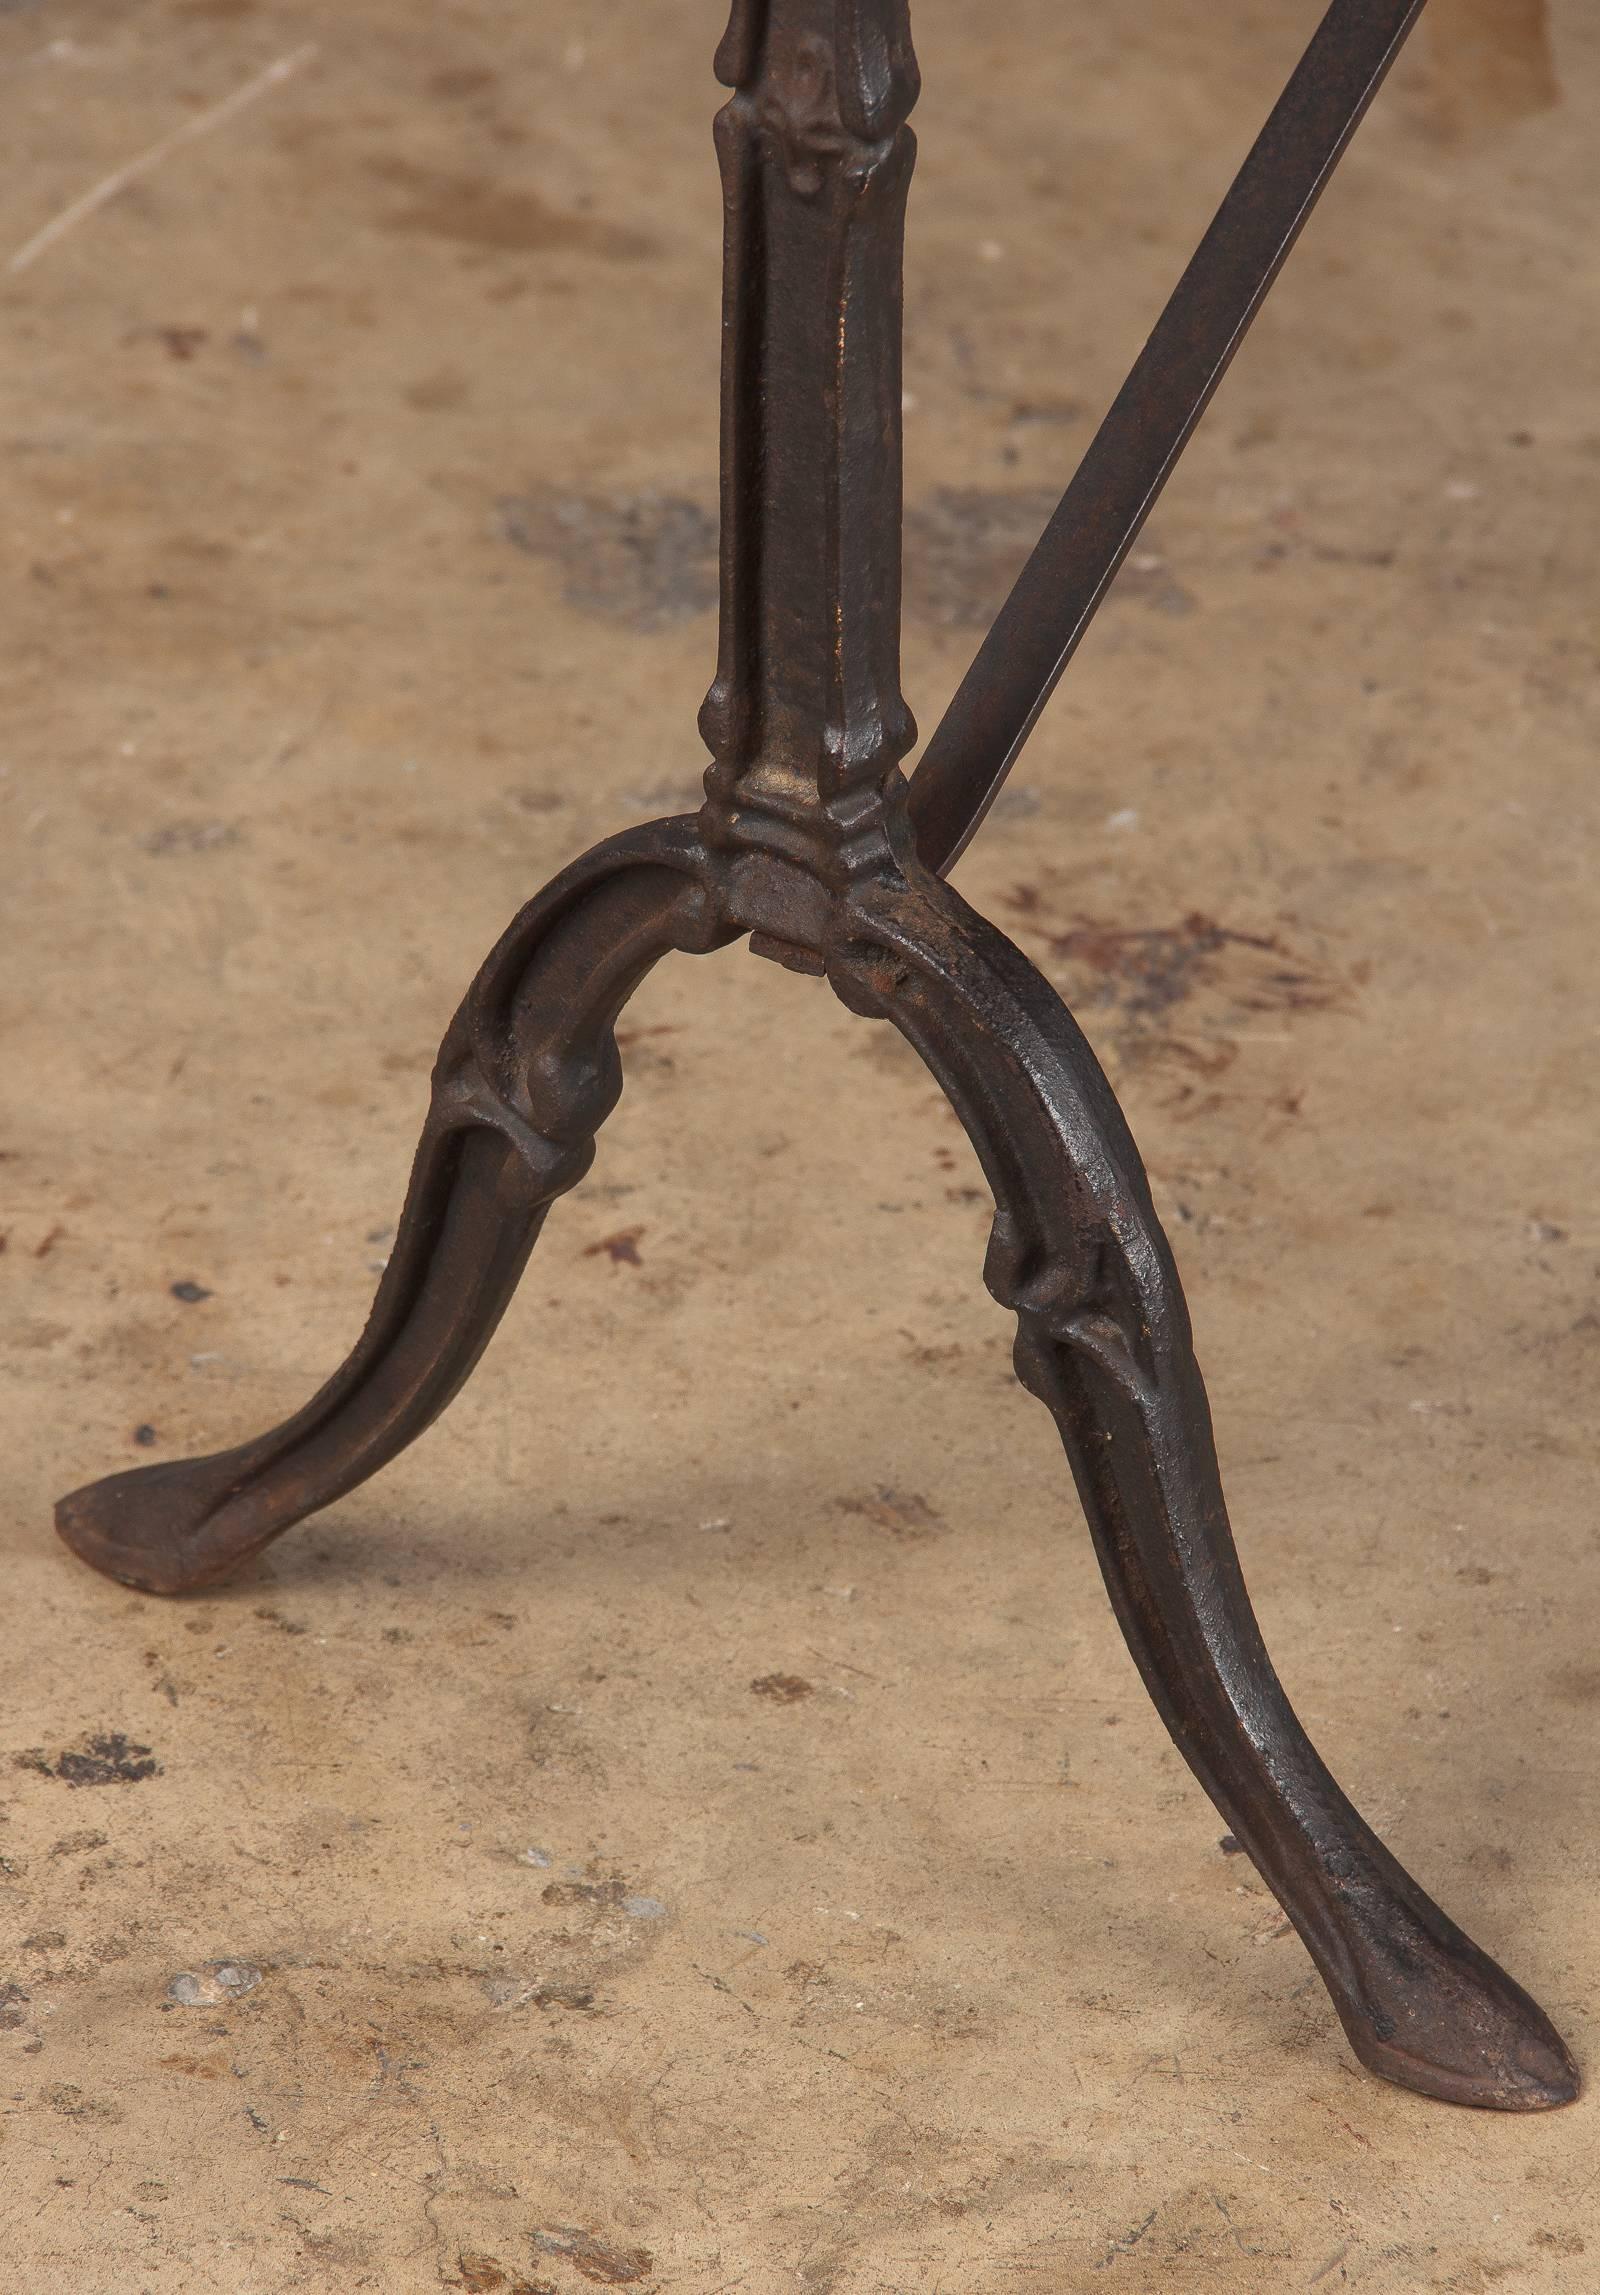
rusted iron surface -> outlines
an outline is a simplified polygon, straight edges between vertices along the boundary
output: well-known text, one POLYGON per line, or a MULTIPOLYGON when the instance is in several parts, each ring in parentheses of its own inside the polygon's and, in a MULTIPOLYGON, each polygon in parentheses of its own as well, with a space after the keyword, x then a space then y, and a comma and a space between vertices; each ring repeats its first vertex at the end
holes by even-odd
POLYGON ((1047 981, 940 876, 987 805, 1421 2, 1337 0, 909 787, 899 768, 916 737, 899 685, 901 241, 917 79, 904 0, 739 0, 717 60, 733 94, 717 122, 726 211, 720 651, 701 723, 712 758, 702 810, 610 839, 525 907, 479 973, 446 1037, 399 1234, 364 1336, 326 1388, 285 1425, 226 1454, 125 1472, 62 1500, 57 1525, 74 1552, 124 1583, 167 1594, 210 1583, 377 1470, 437 1417, 472 1370, 515 1287, 551 1201, 581 1179, 622 1083, 614 1023, 637 983, 669 951, 709 952, 747 933, 758 952, 826 979, 851 1011, 894 1025, 926 1062, 968 1130, 996 1200, 986 1282, 1017 1318, 1016 1368, 1058 1423, 1121 1627, 1171 1735, 1307 1944, 1361 2061, 1399 2083, 1450 2101, 1527 2111, 1570 2100, 1578 2075, 1542 2011, 1414 1884, 1343 1796, 1295 1717, 1264 1648, 1235 1554, 1186 1307, 1137 1151, 1095 1056, 1047 981))

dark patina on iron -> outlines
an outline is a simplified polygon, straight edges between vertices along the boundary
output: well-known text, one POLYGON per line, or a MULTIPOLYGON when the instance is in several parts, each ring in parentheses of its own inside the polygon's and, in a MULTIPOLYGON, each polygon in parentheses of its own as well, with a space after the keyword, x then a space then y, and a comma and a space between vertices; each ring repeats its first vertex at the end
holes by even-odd
POLYGON ((436 1418, 472 1370, 514 1289, 551 1203, 583 1177, 622 1082, 613 1026, 633 989, 664 954, 718 950, 747 933, 757 951, 826 979, 850 1010, 899 1028, 944 1088, 976 1147, 997 1205, 985 1281, 1017 1318, 1016 1369, 1058 1423, 1120 1624, 1172 1738, 1305 1941, 1361 2061, 1399 2084, 1454 2102, 1521 2111, 1560 2105, 1578 2092, 1572 2059, 1539 2008, 1429 1900, 1352 1808, 1299 1725, 1265 1651, 1234 1551, 1184 1299, 1138 1154, 1109 1086, 1070 1013, 1021 952, 942 880, 1004 778, 1422 2, 1335 0, 909 782, 899 770, 916 737, 899 685, 901 498, 901 252, 917 81, 905 0, 738 0, 716 66, 733 93, 716 124, 725 197, 720 652, 700 724, 713 758, 700 814, 658 821, 615 837, 572 865, 518 915, 478 975, 444 1041, 405 1210, 365 1334, 328 1385, 284 1426, 225 1454, 122 1472, 61 1501, 57 1526, 77 1555, 126 1584, 167 1594, 210 1583, 376 1471, 436 1418))

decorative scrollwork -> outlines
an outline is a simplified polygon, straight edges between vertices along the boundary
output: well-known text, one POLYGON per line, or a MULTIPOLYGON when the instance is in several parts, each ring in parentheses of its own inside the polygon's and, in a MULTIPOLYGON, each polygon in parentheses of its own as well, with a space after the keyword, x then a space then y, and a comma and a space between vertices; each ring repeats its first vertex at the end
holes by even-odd
POLYGON ((820 193, 829 166, 853 158, 865 161, 906 123, 920 88, 905 0, 836 0, 811 10, 809 23, 801 11, 766 0, 738 0, 717 58, 718 76, 728 85, 749 92, 756 120, 781 154, 786 178, 795 195, 809 199, 820 193))
POLYGON ((822 190, 827 164, 841 160, 858 143, 845 126, 839 99, 836 50, 827 39, 810 34, 777 46, 777 53, 770 53, 754 98, 757 121, 781 153, 787 181, 798 197, 813 198, 822 190))

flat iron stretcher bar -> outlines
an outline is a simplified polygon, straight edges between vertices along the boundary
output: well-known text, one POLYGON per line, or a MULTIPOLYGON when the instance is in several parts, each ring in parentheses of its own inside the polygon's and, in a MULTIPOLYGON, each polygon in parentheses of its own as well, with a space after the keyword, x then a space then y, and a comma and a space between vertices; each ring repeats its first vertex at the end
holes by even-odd
POLYGON ((1420 14, 1424 0, 1334 0, 1235 180, 915 769, 909 798, 920 854, 940 874, 959 857, 1003 784, 1340 158, 1420 14))

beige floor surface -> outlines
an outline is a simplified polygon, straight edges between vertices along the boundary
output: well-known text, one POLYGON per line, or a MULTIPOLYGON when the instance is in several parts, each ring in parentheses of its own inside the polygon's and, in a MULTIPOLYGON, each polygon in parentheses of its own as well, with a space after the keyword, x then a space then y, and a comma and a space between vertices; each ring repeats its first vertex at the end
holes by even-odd
MULTIPOLYGON (((641 2295, 1150 2295, 1600 2289, 1600 2174, 1591 2104, 1525 2121, 1434 2107, 1358 2072, 1302 1950, 1163 1737, 1113 1628, 1050 1423, 1010 1380, 1007 1325, 978 1282, 989 1209, 969 1150, 909 1054, 802 981, 736 952, 657 974, 627 1021, 631 1089, 470 1390, 418 1449, 216 1594, 163 1605, 89 1575, 51 1537, 52 1497, 98 1471, 239 1439, 299 1404, 357 1332, 400 1200, 434 1045, 473 967, 519 901, 597 834, 693 801, 712 642, 718 203, 708 137, 715 6, 567 0, 10 0, 2 7, 5 633, 2 1296, 9 1607, 0 1808, 0 2289, 106 2295, 639 2289, 641 2295), (117 196, 72 219, 72 202, 145 153, 117 196)), ((1400 1854, 1600 2064, 1600 1565, 1592 1503, 1600 1425, 1595 531, 1600 527, 1600 29, 1583 1, 1438 0, 1439 24, 1381 100, 961 880, 1069 995, 1126 1098, 1187 1278, 1247 1571, 1282 1673, 1333 1765, 1400 1854)), ((923 106, 908 285, 909 693, 928 724, 1316 16, 1315 0, 922 6, 923 106)))

